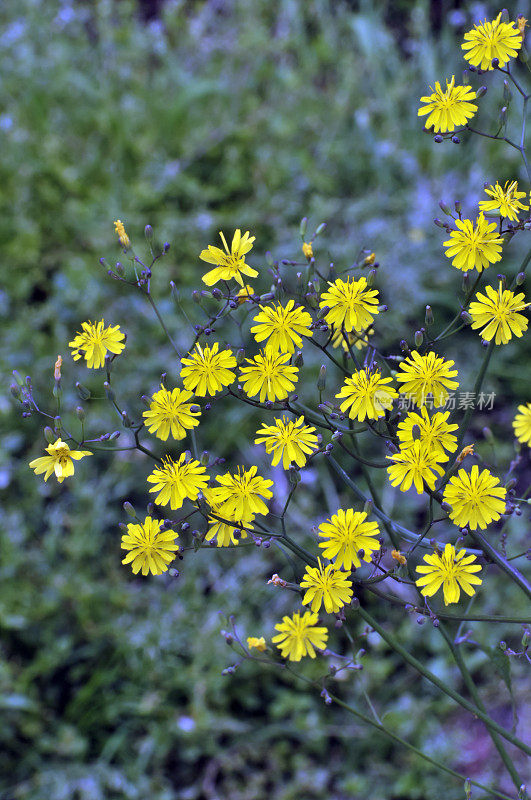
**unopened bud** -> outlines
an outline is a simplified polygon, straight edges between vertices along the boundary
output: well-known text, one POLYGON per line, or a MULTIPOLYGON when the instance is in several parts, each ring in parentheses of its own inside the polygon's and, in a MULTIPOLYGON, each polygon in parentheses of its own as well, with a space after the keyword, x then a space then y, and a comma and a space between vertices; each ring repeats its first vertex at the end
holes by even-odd
POLYGON ((108 441, 112 441, 115 440, 119 438, 121 434, 120 431, 115 431, 108 435, 108 441))
POLYGON ((170 281, 171 296, 175 303, 178 304, 180 303, 180 293, 174 281, 170 281))
POLYGON ((511 20, 510 21, 510 16, 508 10, 505 8, 503 8, 500 13, 501 13, 501 22, 507 24, 509 24, 511 20))
POLYGON ((201 300, 201 295, 199 291, 198 290, 194 290, 192 293, 192 297, 193 301, 197 304, 200 304, 201 300))
POLYGON ((245 358, 245 351, 242 347, 236 352, 235 359, 238 366, 242 364, 245 358))
POLYGON ((153 237, 153 229, 151 225, 147 223, 144 230, 145 236, 148 241, 151 241, 153 237))
POLYGON ((213 298, 217 300, 221 300, 223 295, 222 294, 221 290, 217 287, 216 287, 212 289, 211 293, 213 298))
POLYGON ((364 506, 363 511, 368 517, 371 514, 374 506, 373 500, 371 499, 367 499, 369 500, 366 500, 364 506))
POLYGON ((476 99, 479 99, 484 96, 487 92, 487 86, 483 85, 476 92, 476 99))
POLYGON ((327 223, 321 223, 317 228, 315 232, 315 236, 319 236, 320 235, 324 232, 327 226, 327 223))
POLYGON ((368 287, 373 285, 376 278, 377 273, 377 269, 371 269, 367 275, 367 279, 366 279, 368 287))
POLYGON ((525 273, 521 272, 516 275, 516 277, 515 282, 518 286, 523 284, 525 280, 525 273))
POLYGON ((126 428, 131 428, 132 424, 131 420, 127 412, 125 410, 121 412, 122 421, 122 425, 126 428))
POLYGON ((402 339, 400 342, 400 347, 403 353, 407 355, 410 355, 410 349, 408 344, 406 340, 402 339))
POLYGON ((463 275, 462 284, 462 290, 466 293, 469 289, 470 285, 470 281, 469 272, 465 272, 463 275))
POLYGON ((507 80, 504 80, 503 85, 504 85, 503 96, 504 101, 505 105, 509 104, 512 98, 512 93, 507 80))
POLYGON ((79 382, 76 382, 75 386, 79 397, 83 400, 87 400, 91 397, 91 393, 89 389, 84 386, 79 382))
POLYGON ((435 225, 443 229, 444 229, 447 227, 446 223, 442 222, 439 218, 435 218, 433 221, 435 225))
POLYGON ((425 325, 429 325, 433 324, 434 320, 433 312, 431 306, 427 304, 425 312, 425 325))
POLYGON ((319 392, 323 392, 326 387, 326 365, 321 365, 317 381, 317 388, 319 392))
POLYGON ((80 406, 77 406, 75 412, 76 410, 76 415, 78 419, 82 422, 85 420, 85 413, 84 409, 80 406))
POLYGON ((115 399, 115 394, 110 385, 108 381, 105 381, 103 385, 106 396, 109 401, 114 402, 116 398, 115 399))
POLYGON ((500 111, 499 118, 501 124, 505 124, 507 117, 507 106, 503 106, 500 111))
POLYGON ((126 513, 130 516, 132 517, 136 517, 136 513, 134 508, 132 504, 128 501, 123 502, 123 508, 126 513))
POLYGON ((434 136, 433 141, 436 143, 442 143, 443 141, 443 136, 442 136, 439 134, 438 134, 434 136))
POLYGON ((516 479, 512 478, 505 483, 505 487, 508 492, 509 491, 515 487, 517 483, 516 479))
POLYGON ((303 356, 301 351, 297 351, 293 363, 297 368, 301 368, 304 364, 303 356))
POLYGON ((306 234, 307 228, 307 224, 308 220, 307 217, 303 217, 300 223, 300 234, 302 238, 304 238, 306 234))
POLYGON ((169 242, 165 242, 163 246, 163 254, 167 254, 170 248, 170 244, 169 242))
POLYGON ((25 385, 25 381, 24 380, 17 370, 13 370, 13 375, 17 383, 21 387, 25 385))
POLYGON ((46 426, 43 431, 46 441, 51 444, 55 442, 57 438, 56 434, 52 428, 48 426, 46 426))
POLYGON ((472 317, 467 311, 463 310, 460 315, 461 320, 466 324, 469 325, 473 322, 473 318, 472 317))
POLYGON ((440 200, 439 202, 439 206, 443 212, 443 213, 447 215, 451 215, 452 212, 450 206, 446 203, 444 201, 440 200))
POLYGON ((417 348, 421 347, 424 338, 423 333, 421 330, 417 330, 414 335, 414 339, 415 345, 417 348))
POLYGON ((15 383, 11 383, 10 387, 10 391, 12 395, 15 399, 19 399, 21 396, 21 390, 19 386, 15 383))
POLYGON ((200 458, 200 462, 202 466, 207 466, 209 463, 210 457, 209 452, 205 450, 201 454, 200 458))
POLYGON ((457 135, 453 135, 451 138, 452 143, 456 144, 460 144, 460 139, 457 135))
POLYGON ((292 486, 296 486, 300 483, 301 479, 300 471, 292 465, 288 471, 288 476, 289 482, 292 486))

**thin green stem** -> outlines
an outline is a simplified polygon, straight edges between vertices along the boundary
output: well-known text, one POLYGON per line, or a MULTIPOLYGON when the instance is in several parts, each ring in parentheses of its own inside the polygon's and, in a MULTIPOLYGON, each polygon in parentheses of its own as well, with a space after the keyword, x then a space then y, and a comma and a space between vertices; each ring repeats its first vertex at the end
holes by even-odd
POLYGON ((493 730, 524 752, 531 756, 531 748, 512 733, 506 730, 494 720, 457 692, 424 666, 421 662, 408 652, 391 634, 382 627, 372 615, 360 606, 357 611, 360 615, 387 643, 390 647, 425 678, 473 715, 479 718, 493 730))
POLYGON ((514 567, 510 564, 508 560, 492 546, 488 540, 478 531, 474 531, 470 530, 469 534, 479 546, 486 555, 499 566, 499 568, 503 571, 524 591, 528 598, 531 598, 531 586, 524 576, 514 567))

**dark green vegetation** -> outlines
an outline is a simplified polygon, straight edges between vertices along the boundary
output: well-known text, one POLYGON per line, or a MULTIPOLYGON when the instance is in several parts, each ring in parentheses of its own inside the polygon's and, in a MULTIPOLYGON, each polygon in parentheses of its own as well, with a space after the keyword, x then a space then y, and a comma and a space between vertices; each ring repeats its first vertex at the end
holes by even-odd
MULTIPOLYGON (((22 419, 7 394, 11 369, 31 374, 44 406, 51 407, 53 361, 62 352, 66 408, 79 404, 72 386, 79 379, 101 394, 99 378, 72 364, 65 345, 86 318, 121 324, 129 335, 128 357, 120 361, 115 378, 133 416, 143 410, 139 394, 153 391, 163 370, 174 376, 176 363, 146 303, 108 278, 97 260, 120 258, 111 221, 120 216, 141 251, 143 225, 152 223, 157 240, 171 242, 171 251, 156 269, 153 285, 171 329, 184 347, 190 336, 169 297, 168 282, 174 279, 187 299, 204 270, 196 255, 221 229, 248 228, 258 237, 251 262, 265 271, 264 253, 299 258, 298 222, 303 215, 329 224, 315 251, 345 268, 364 246, 375 250, 381 266, 378 284, 390 309, 379 324, 384 348, 397 348, 397 334, 410 337, 423 321, 423 306, 431 301, 439 325, 455 312, 460 277, 442 255, 443 232, 432 225, 439 198, 460 200, 472 215, 484 182, 521 176, 517 155, 485 140, 435 146, 416 117, 417 99, 435 79, 464 69, 458 48, 463 29, 443 2, 440 27, 426 3, 356 3, 319 1, 169 2, 162 16, 145 25, 131 2, 62 5, 34 0, 5 0, 0 10, 0 251, 2 262, 2 366, 7 391, 0 406, 2 431, 0 541, 0 797, 5 800, 149 798, 153 800, 339 798, 462 798, 462 787, 366 729, 289 678, 246 663, 231 677, 220 673, 234 658, 219 633, 226 614, 235 613, 242 632, 269 636, 279 615, 291 611, 290 598, 265 585, 272 572, 289 569, 277 553, 242 547, 240 552, 201 552, 184 560, 180 578, 136 579, 120 563, 118 522, 124 520, 120 502, 126 498, 143 509, 147 462, 128 453, 88 458, 62 487, 35 477, 26 464, 45 447, 39 418, 22 419)), ((485 731, 427 689, 420 696, 418 679, 372 634, 367 641, 360 621, 357 645, 366 648, 365 669, 338 687, 339 694, 366 712, 365 689, 392 728, 441 760, 488 783, 500 773, 485 731)), ((508 430, 517 403, 529 400, 525 342, 497 352, 487 389, 498 393, 495 415, 477 420, 475 434, 487 423, 506 439, 493 456, 482 438, 478 449, 504 472, 513 453, 508 430)), ((458 679, 436 631, 395 609, 375 603, 373 609, 432 671, 450 682, 458 679)), ((205 418, 207 443, 221 456, 236 452, 240 461, 257 459, 250 442, 257 422, 234 407, 223 432, 205 418)), ((468 655, 487 708, 505 725, 511 720, 510 696, 501 691, 493 663, 477 648, 468 655)), ((302 492, 295 517, 301 537, 319 516, 336 509, 335 485, 326 470, 312 477, 324 493, 302 492)), ((483 613, 524 614, 522 599, 492 570, 480 604, 483 613)), ((474 372, 482 351, 476 336, 467 331, 446 347, 464 374, 474 372)), ((520 627, 473 627, 472 638, 490 648, 502 638, 517 646, 520 627)), ((87 408, 94 436, 120 424, 103 402, 87 408)), ((488 93, 481 105, 486 128, 504 101, 488 93)), ((507 248, 507 271, 513 275, 522 253, 518 239, 507 248)), ((512 682, 521 698, 523 665, 516 663, 512 682)), ((307 663, 305 673, 319 675, 321 667, 307 663)), ((524 519, 508 545, 522 538, 524 519)), ((334 645, 346 647, 339 631, 334 645)), ((392 491, 383 500, 391 510, 392 491)))

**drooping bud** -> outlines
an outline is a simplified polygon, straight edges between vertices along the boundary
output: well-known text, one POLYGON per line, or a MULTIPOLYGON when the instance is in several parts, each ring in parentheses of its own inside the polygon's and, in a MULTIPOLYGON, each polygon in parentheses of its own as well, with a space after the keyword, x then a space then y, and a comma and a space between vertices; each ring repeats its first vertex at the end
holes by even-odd
POLYGON ((483 85, 476 91, 476 99, 479 99, 484 96, 487 92, 487 86, 483 85))
POLYGON ((136 512, 134 508, 130 502, 126 500, 123 504, 123 508, 126 513, 133 518, 136 517, 136 512))
POLYGON ((439 202, 439 206, 443 212, 443 213, 447 215, 451 215, 452 212, 450 206, 446 203, 444 201, 440 200, 439 202))

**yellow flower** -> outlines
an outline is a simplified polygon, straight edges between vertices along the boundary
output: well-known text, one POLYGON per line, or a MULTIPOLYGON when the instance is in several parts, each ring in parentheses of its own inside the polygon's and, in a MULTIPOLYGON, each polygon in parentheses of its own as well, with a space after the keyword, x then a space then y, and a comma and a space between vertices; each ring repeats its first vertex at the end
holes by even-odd
POLYGON ((432 128, 435 133, 439 132, 443 133, 454 131, 456 127, 464 126, 477 112, 477 107, 472 101, 476 99, 476 94, 470 86, 455 85, 455 78, 453 75, 451 80, 446 79, 446 91, 442 89, 439 80, 435 84, 435 90, 430 85, 431 94, 420 98, 420 102, 425 104, 418 109, 418 116, 429 115, 424 126, 428 129, 432 128))
POLYGON ((398 424, 397 434, 401 449, 406 449, 412 446, 416 438, 430 449, 437 449, 441 451, 455 452, 457 448, 457 440, 453 432, 458 430, 458 425, 448 423, 450 412, 437 412, 430 418, 425 405, 423 406, 420 414, 413 412, 408 414, 406 418, 398 424))
POLYGON ((181 359, 182 368, 180 373, 185 389, 194 393, 201 398, 206 395, 213 396, 224 387, 231 385, 237 376, 232 371, 237 365, 235 357, 230 349, 219 351, 219 343, 215 342, 212 347, 196 344, 196 351, 181 359))
POLYGON ((523 444, 528 444, 531 448, 531 403, 527 403, 527 405, 522 405, 518 406, 518 413, 513 421, 512 425, 514 429, 516 438, 523 444))
POLYGON ((378 314, 378 291, 369 289, 365 277, 353 281, 349 275, 346 281, 339 279, 329 284, 329 289, 321 294, 320 308, 330 308, 324 318, 328 324, 340 330, 344 328, 346 333, 355 330, 359 332, 373 324, 374 316, 378 314))
POLYGON ((506 23, 501 21, 501 11, 495 20, 478 24, 464 35, 464 43, 460 46, 466 51, 464 56, 471 64, 484 70, 493 70, 492 61, 495 58, 499 60, 499 67, 503 68, 510 59, 516 56, 522 45, 522 40, 519 29, 515 28, 515 22, 506 23))
POLYGON ((166 442, 171 432, 172 437, 177 440, 183 439, 186 435, 187 430, 191 429, 198 425, 201 412, 200 407, 188 402, 193 396, 192 392, 174 388, 170 393, 161 383, 161 389, 153 394, 149 410, 143 412, 149 432, 156 434, 157 438, 166 442))
POLYGON ((238 306, 245 302, 251 302, 251 297, 255 294, 254 289, 250 284, 246 284, 239 290, 235 296, 238 306))
POLYGON ((264 636, 258 638, 256 637, 247 637, 247 645, 250 650, 254 648, 260 652, 264 652, 267 648, 266 642, 264 636))
POLYGON ((477 564, 475 555, 466 555, 466 550, 462 549, 456 553, 455 547, 447 542, 442 555, 436 552, 432 555, 428 554, 423 557, 426 564, 415 568, 423 577, 416 580, 417 586, 421 587, 422 595, 431 597, 443 586, 444 604, 448 605, 459 601, 461 588, 468 596, 473 596, 475 592, 474 585, 480 585, 483 581, 474 573, 481 572, 481 566, 477 564))
POLYGON ((491 263, 495 263, 501 260, 503 238, 498 235, 496 222, 488 223, 481 211, 476 220, 476 227, 470 219, 455 220, 458 231, 451 231, 449 239, 442 244, 446 249, 446 256, 452 260, 453 266, 465 272, 474 269, 480 272, 489 267, 491 263))
POLYGON ((309 243, 304 242, 302 245, 302 251, 304 256, 309 260, 314 256, 312 244, 311 242, 309 243))
POLYGON ((282 458, 283 469, 287 470, 294 463, 301 468, 306 464, 308 454, 318 447, 318 439, 315 433, 315 427, 304 425, 304 416, 299 417, 294 423, 283 415, 282 419, 276 418, 273 425, 262 424, 262 428, 258 430, 255 444, 264 443, 268 454, 273 453, 272 466, 277 466, 282 458))
POLYGON ((331 343, 334 348, 342 347, 345 352, 349 353, 349 345, 352 346, 358 350, 361 350, 369 344, 369 337, 375 333, 372 329, 367 332, 362 330, 358 331, 353 331, 346 334, 346 341, 342 330, 334 328, 331 343))
POLYGON ((258 276, 258 271, 250 267, 245 261, 245 256, 252 248, 255 238, 250 236, 248 230, 242 237, 241 230, 237 229, 234 234, 230 252, 224 234, 220 231, 220 236, 223 242, 224 250, 211 245, 200 253, 200 258, 206 262, 217 266, 204 275, 202 279, 206 285, 212 286, 221 280, 227 281, 234 278, 243 288, 244 284, 242 274, 251 277, 258 276))
POLYGON ((351 378, 346 378, 340 392, 334 396, 343 400, 339 408, 343 412, 348 411, 349 417, 354 418, 361 422, 366 419, 377 419, 385 415, 385 411, 391 409, 393 401, 398 395, 395 389, 386 385, 392 382, 392 378, 383 378, 378 370, 371 371, 364 369, 353 373, 351 378))
POLYGON ((450 518, 458 527, 468 527, 475 531, 478 527, 484 529, 490 522, 499 520, 501 515, 505 512, 506 489, 499 485, 499 480, 486 469, 479 474, 478 465, 473 465, 469 475, 463 468, 450 479, 444 491, 444 501, 451 506, 450 518))
POLYGON ((319 537, 327 540, 319 543, 319 547, 323 549, 323 556, 330 560, 335 559, 334 566, 349 571, 354 567, 358 569, 361 565, 359 552, 363 551, 362 559, 369 564, 372 558, 372 553, 380 549, 380 542, 375 538, 380 533, 376 521, 366 521, 368 515, 364 512, 356 512, 350 508, 346 510, 339 509, 336 514, 319 526, 319 537))
POLYGON ((446 360, 431 351, 425 355, 421 355, 416 351, 412 351, 411 355, 401 362, 399 370, 396 375, 396 380, 402 384, 402 393, 410 398, 420 407, 424 405, 429 395, 433 396, 435 408, 444 406, 448 399, 449 391, 458 388, 459 382, 451 379, 458 375, 457 370, 450 369, 454 364, 453 360, 446 360))
POLYGON ((124 225, 120 219, 114 221, 115 232, 117 233, 120 243, 123 247, 127 249, 130 245, 130 241, 129 237, 126 232, 124 225))
POLYGON ((203 491, 207 485, 209 478, 204 467, 196 460, 191 459, 187 461, 183 453, 176 462, 170 457, 164 458, 162 467, 157 467, 147 479, 148 483, 155 484, 148 492, 159 492, 154 502, 163 506, 170 504, 172 511, 181 508, 185 499, 196 500, 199 493, 203 491))
POLYGON ((399 550, 393 549, 391 552, 391 557, 398 562, 399 565, 404 565, 408 562, 406 558, 399 550))
POLYGON ((179 547, 175 542, 177 535, 172 529, 161 531, 162 522, 147 516, 142 524, 128 523, 127 532, 121 538, 121 548, 128 551, 121 564, 131 563, 133 573, 137 574, 141 569, 144 576, 150 572, 156 576, 168 570, 168 564, 174 560, 179 547))
POLYGON ((459 454, 456 459, 455 464, 461 464, 467 456, 474 454, 474 450, 475 444, 471 444, 464 447, 459 454))
POLYGON ((310 605, 311 611, 317 613, 323 604, 327 613, 337 613, 341 608, 352 600, 353 591, 351 582, 344 572, 335 569, 334 565, 330 564, 323 568, 319 558, 317 567, 306 566, 306 570, 300 585, 302 589, 307 589, 302 600, 302 605, 310 605))
POLYGON ((311 337, 313 332, 309 329, 312 322, 310 314, 301 307, 295 307, 294 300, 290 299, 286 305, 260 306, 261 311, 252 319, 256 324, 250 329, 255 339, 258 343, 268 340, 265 349, 272 353, 293 353, 296 347, 301 349, 303 342, 301 336, 311 337))
POLYGON ((507 289, 503 291, 501 280, 497 291, 491 286, 486 287, 486 295, 477 292, 476 300, 470 304, 469 313, 473 320, 471 327, 475 329, 481 328, 480 335, 485 341, 491 341, 494 337, 496 345, 507 344, 513 335, 520 338, 528 327, 528 320, 524 315, 518 312, 525 310, 530 304, 524 302, 525 298, 523 293, 515 294, 507 289))
POLYGON ((92 455, 91 451, 80 451, 70 450, 69 445, 59 438, 53 443, 44 449, 49 455, 36 458, 29 463, 29 467, 33 469, 36 475, 44 473, 44 479, 46 482, 53 472, 60 484, 66 478, 74 475, 74 467, 73 460, 77 461, 86 456, 92 455))
POLYGON ((273 354, 267 350, 250 359, 244 359, 249 366, 241 367, 240 374, 245 392, 250 398, 258 394, 261 404, 266 398, 270 401, 286 398, 298 380, 298 368, 289 364, 290 358, 290 353, 281 353, 273 354))
POLYGON ((528 19, 526 18, 521 14, 517 17, 517 21, 516 21, 519 33, 521 35, 522 39, 525 37, 525 27, 526 27, 528 23, 528 19))
POLYGON ((485 212, 493 211, 499 213, 503 217, 513 221, 518 221, 518 211, 523 210, 528 210, 529 206, 520 202, 520 198, 526 197, 526 192, 519 192, 517 180, 507 181, 503 188, 497 181, 495 185, 486 186, 485 191, 492 199, 479 201, 479 207, 480 211, 485 212))
POLYGON ((215 478, 219 485, 211 490, 209 496, 212 503, 219 508, 219 515, 227 519, 233 519, 244 522, 257 514, 268 514, 267 506, 262 498, 269 499, 274 495, 270 489, 273 484, 273 480, 265 479, 257 474, 257 466, 251 466, 249 470, 238 467, 237 473, 233 474, 229 472, 215 478))
POLYGON ((72 352, 73 359, 76 361, 84 357, 88 367, 96 369, 103 366, 107 351, 119 355, 125 347, 124 336, 121 332, 119 325, 106 327, 103 319, 95 325, 89 321, 82 323, 82 332, 77 332, 73 341, 69 342, 72 352))
POLYGON ((316 657, 315 649, 324 650, 328 639, 328 632, 326 628, 317 626, 318 615, 307 611, 301 617, 300 612, 295 612, 292 618, 284 616, 282 622, 275 625, 275 629, 280 632, 272 638, 272 642, 277 644, 283 658, 287 658, 291 661, 300 661, 302 657, 308 655, 312 658, 316 657))
POLYGON ((437 448, 431 448, 415 439, 412 446, 395 454, 386 457, 394 462, 387 469, 392 486, 400 486, 400 491, 405 492, 414 484, 417 493, 422 494, 424 490, 424 480, 432 491, 435 486, 436 478, 435 471, 440 475, 444 475, 444 470, 439 464, 448 460, 448 456, 441 450, 437 448))
POLYGON ((229 514, 224 508, 224 504, 216 501, 217 488, 207 487, 203 493, 206 501, 211 507, 212 516, 208 516, 208 522, 210 526, 205 536, 205 541, 211 541, 216 538, 216 547, 227 547, 231 545, 238 546, 239 540, 247 538, 248 532, 242 528, 252 529, 252 525, 255 515, 251 513, 244 515, 241 519, 236 519, 235 513, 229 514))

